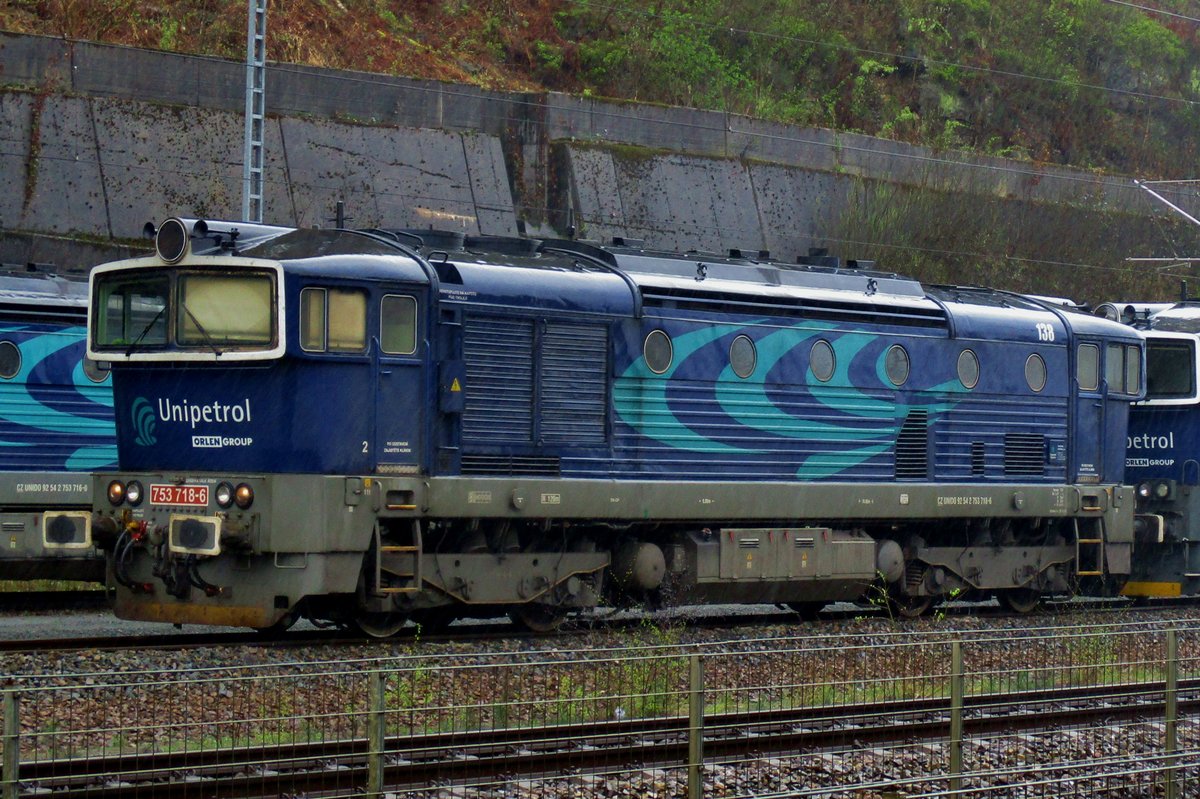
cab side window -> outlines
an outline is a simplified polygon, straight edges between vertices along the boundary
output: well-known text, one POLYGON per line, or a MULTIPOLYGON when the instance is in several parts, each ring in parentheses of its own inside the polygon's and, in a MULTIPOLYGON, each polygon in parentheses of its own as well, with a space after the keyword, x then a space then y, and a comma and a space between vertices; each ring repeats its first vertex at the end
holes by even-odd
POLYGON ((1077 353, 1077 381, 1081 390, 1090 391, 1096 391, 1099 387, 1099 347, 1094 344, 1080 344, 1077 353))
POLYGON ((381 301, 380 326, 380 345, 383 352, 390 354, 409 355, 416 352, 417 336, 417 303, 413 297, 398 295, 386 295, 381 301))
POLYGON ((1109 392, 1133 395, 1139 392, 1141 380, 1141 357, 1140 348, 1136 345, 1125 345, 1110 342, 1106 349, 1105 377, 1109 392))
POLYGON ((300 328, 300 339, 302 350, 313 352, 363 352, 366 348, 366 295, 364 291, 330 288, 308 288, 301 291, 300 328))

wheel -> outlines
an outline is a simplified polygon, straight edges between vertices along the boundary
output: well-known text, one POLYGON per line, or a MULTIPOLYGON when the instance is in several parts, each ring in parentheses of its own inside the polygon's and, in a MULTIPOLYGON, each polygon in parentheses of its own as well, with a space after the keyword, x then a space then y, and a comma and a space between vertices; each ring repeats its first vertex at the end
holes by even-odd
POLYGON ((419 627, 420 633, 424 635, 438 634, 444 632, 458 617, 457 613, 452 607, 438 607, 419 610, 412 612, 411 620, 419 627))
POLYGON ((1041 600, 1041 594, 1036 590, 1029 588, 1012 588, 995 592, 1001 606, 1013 612, 1020 614, 1028 614, 1037 608, 1041 600))
POLYGON ((908 619, 915 619, 926 613, 932 607, 935 597, 928 595, 901 595, 894 592, 889 594, 888 605, 890 612, 896 617, 908 619))
POLYGON ((540 633, 546 633, 553 632, 560 628, 567 618, 567 610, 539 603, 530 603, 514 607, 508 612, 513 623, 530 631, 540 633))
POLYGON ((353 626, 360 632, 372 638, 388 638, 400 631, 407 621, 407 615, 403 613, 371 612, 361 612, 353 619, 353 626))

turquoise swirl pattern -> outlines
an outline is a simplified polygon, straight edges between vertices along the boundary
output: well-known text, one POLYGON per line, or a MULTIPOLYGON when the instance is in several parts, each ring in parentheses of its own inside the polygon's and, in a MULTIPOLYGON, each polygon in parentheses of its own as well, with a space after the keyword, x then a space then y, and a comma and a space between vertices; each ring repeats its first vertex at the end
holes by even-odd
POLYGON ((730 459, 785 459, 793 464, 795 478, 809 480, 835 477, 890 451, 904 419, 915 406, 928 411, 931 417, 946 412, 956 403, 945 396, 963 389, 955 380, 918 392, 930 400, 913 406, 900 398, 919 396, 914 392, 897 393, 883 372, 886 349, 878 336, 862 333, 839 333, 813 323, 801 323, 769 333, 756 341, 758 366, 746 380, 737 378, 725 360, 720 371, 707 380, 691 371, 691 381, 682 381, 677 375, 692 358, 701 365, 700 350, 740 332, 758 332, 762 329, 737 325, 719 325, 679 335, 674 340, 674 359, 666 374, 654 375, 639 357, 615 380, 614 403, 618 418, 642 437, 673 450, 730 459), (834 348, 837 369, 829 383, 818 382, 807 367, 807 352, 818 337, 827 339, 834 348), (711 386, 711 404, 699 401, 705 383, 711 386), (805 366, 788 374, 787 358, 805 366), (689 397, 672 407, 671 392, 689 397))
POLYGON ((84 471, 116 465, 116 451, 111 380, 95 382, 84 373, 85 329, 81 326, 40 323, 11 323, 0 327, 0 340, 8 347, 15 347, 18 358, 9 357, 9 365, 15 369, 0 380, 0 470, 12 471, 39 470, 84 471))

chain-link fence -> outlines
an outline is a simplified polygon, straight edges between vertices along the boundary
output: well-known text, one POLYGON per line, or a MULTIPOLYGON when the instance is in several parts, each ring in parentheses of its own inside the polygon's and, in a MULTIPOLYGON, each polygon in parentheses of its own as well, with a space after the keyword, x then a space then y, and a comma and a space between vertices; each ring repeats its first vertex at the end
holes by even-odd
POLYGON ((686 645, 672 632, 653 643, 624 648, 489 654, 423 655, 418 644, 404 657, 162 671, 57 673, 11 678, 3 695, 2 798, 54 792, 61 796, 315 796, 462 797, 1009 797, 1200 797, 1200 621, 1173 622, 1169 630, 1146 624, 873 635, 868 640, 823 636, 821 645, 798 638, 764 638, 686 645))

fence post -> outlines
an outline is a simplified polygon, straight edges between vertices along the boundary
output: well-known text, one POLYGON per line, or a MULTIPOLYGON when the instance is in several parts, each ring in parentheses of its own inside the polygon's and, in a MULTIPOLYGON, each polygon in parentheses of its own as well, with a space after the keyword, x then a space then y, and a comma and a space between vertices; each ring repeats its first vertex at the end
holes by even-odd
POLYGON ((385 705, 385 687, 386 675, 381 669, 369 672, 368 693, 367 736, 368 740, 368 783, 366 787, 368 796, 381 796, 384 788, 384 757, 386 724, 385 705))
POLYGON ((1165 794, 1167 799, 1177 799, 1177 789, 1174 756, 1177 750, 1177 733, 1178 711, 1177 701, 1178 683, 1178 633, 1176 629, 1168 629, 1167 634, 1165 688, 1165 736, 1164 747, 1166 755, 1165 794))
POLYGON ((963 760, 962 756, 963 740, 964 674, 962 646, 961 641, 953 641, 952 646, 952 653, 950 695, 951 703, 949 752, 950 756, 950 791, 956 793, 962 790, 962 782, 963 760))
POLYGON ((703 741, 704 707, 705 702, 703 665, 700 656, 694 654, 690 657, 689 682, 689 735, 688 758, 688 799, 703 799, 703 741))
POLYGON ((3 772, 1 796, 5 799, 17 799, 19 793, 20 733, 18 696, 15 691, 5 690, 2 697, 3 725, 2 745, 0 745, 0 766, 3 772))

